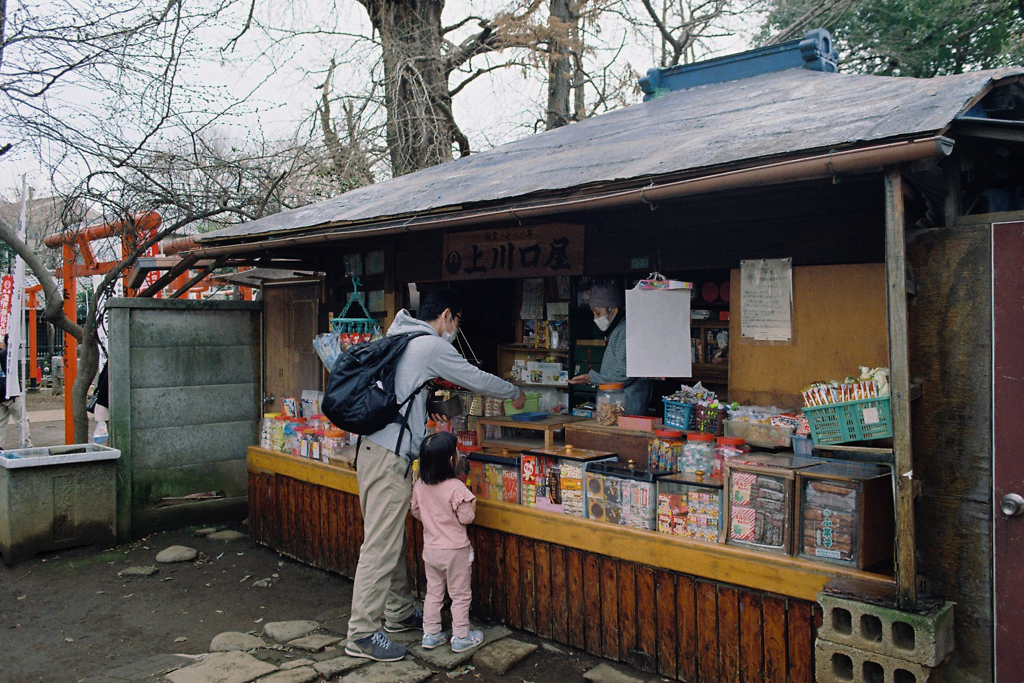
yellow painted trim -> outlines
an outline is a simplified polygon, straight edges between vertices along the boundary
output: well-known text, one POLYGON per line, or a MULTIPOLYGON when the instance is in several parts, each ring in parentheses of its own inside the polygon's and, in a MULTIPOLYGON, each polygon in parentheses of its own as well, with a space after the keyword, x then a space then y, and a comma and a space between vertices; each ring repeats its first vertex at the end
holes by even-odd
POLYGON ((338 465, 331 465, 265 449, 251 445, 248 449, 248 467, 250 471, 278 474, 302 481, 341 491, 358 496, 358 487, 355 470, 338 465))
MULTIPOLYGON (((777 555, 721 544, 708 543, 655 532, 604 523, 496 501, 478 500, 475 525, 482 527, 635 563, 762 591, 813 601, 826 582, 837 577, 851 577, 894 586, 892 578, 862 571, 793 557, 777 555)), ((282 454, 251 446, 248 452, 249 469, 277 474, 357 495, 358 487, 354 471, 282 454)))

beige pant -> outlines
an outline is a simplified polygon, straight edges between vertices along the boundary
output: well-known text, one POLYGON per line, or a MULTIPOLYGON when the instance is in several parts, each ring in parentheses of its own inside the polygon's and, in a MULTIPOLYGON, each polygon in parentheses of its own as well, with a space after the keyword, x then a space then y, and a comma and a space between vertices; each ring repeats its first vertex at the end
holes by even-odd
MULTIPOLYGON (((0 449, 5 448, 7 427, 9 422, 13 419, 16 435, 14 439, 15 444, 14 448, 20 448, 20 424, 22 415, 23 405, 21 397, 16 397, 5 402, 0 402, 0 449)), ((26 447, 31 447, 32 443, 28 419, 25 419, 25 429, 26 447)))
POLYGON ((382 616, 393 622, 402 621, 413 612, 414 604, 404 560, 405 550, 405 526, 412 493, 412 476, 408 461, 389 450, 363 438, 360 444, 357 462, 357 477, 364 528, 364 540, 361 548, 354 581, 351 614, 348 629, 348 640, 353 641, 366 637, 381 629, 382 616))
POLYGON ((473 550, 470 546, 457 549, 424 549, 423 554, 427 584, 426 596, 424 600, 424 614, 423 627, 424 633, 437 633, 442 629, 441 612, 446 591, 452 600, 452 630, 454 637, 467 638, 470 625, 469 614, 472 596, 471 582, 472 574, 473 550))

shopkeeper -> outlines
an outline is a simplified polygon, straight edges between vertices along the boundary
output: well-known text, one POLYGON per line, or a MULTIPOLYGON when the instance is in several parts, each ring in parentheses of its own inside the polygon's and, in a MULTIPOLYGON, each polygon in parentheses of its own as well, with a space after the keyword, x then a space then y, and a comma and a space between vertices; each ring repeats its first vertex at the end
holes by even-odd
POLYGON ((630 415, 645 415, 653 392, 654 381, 649 379, 626 377, 626 336, 624 292, 613 285, 596 285, 591 289, 590 304, 595 323, 606 339, 606 347, 600 369, 573 377, 569 383, 574 385, 593 384, 622 383, 626 397, 625 414, 630 415))

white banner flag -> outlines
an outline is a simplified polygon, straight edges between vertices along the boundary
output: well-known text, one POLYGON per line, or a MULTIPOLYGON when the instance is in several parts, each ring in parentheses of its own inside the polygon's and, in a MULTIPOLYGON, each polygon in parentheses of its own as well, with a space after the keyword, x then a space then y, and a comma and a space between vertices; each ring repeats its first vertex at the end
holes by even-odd
MULTIPOLYGON (((14 282, 11 300, 11 312, 8 325, 6 396, 10 397, 21 396, 23 392, 19 380, 19 369, 18 365, 22 355, 21 350, 23 331, 24 308, 25 272, 25 262, 19 256, 15 262, 14 282)), ((18 230, 18 238, 24 242, 26 229, 27 187, 26 179, 23 175, 22 200, 18 230)), ((24 405, 21 410, 24 414, 24 405)))

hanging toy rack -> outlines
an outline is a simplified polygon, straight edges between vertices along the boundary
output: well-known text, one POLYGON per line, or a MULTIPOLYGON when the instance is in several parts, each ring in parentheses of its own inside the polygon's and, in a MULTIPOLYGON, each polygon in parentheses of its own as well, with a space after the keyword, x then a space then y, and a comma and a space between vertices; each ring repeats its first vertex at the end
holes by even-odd
POLYGON ((362 284, 358 276, 352 276, 353 289, 344 308, 339 316, 330 320, 332 333, 345 334, 357 334, 367 340, 381 336, 380 322, 372 316, 363 303, 357 288, 362 284), (352 315, 348 314, 354 305, 358 307, 352 315), (355 317, 361 311, 364 317, 355 317))

